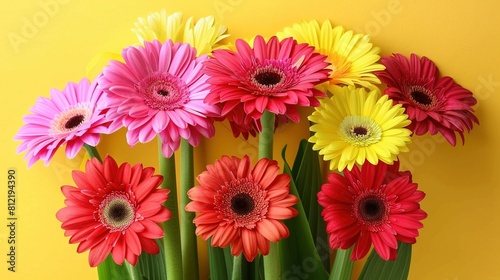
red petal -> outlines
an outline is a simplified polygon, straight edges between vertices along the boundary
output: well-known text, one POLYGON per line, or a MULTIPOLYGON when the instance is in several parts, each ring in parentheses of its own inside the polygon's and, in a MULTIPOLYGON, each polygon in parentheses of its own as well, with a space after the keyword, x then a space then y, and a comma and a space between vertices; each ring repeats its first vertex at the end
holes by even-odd
POLYGON ((124 235, 125 240, 126 244, 127 250, 130 250, 133 254, 138 255, 140 255, 141 251, 141 248, 140 241, 137 234, 132 230, 131 229, 127 229, 124 235))
POLYGON ((126 249, 125 240, 124 238, 119 238, 116 245, 113 248, 111 252, 112 256, 113 259, 115 263, 121 265, 123 262, 125 258, 126 249))
POLYGON ((107 239, 105 239, 102 241, 97 245, 91 249, 88 257, 89 263, 91 267, 95 267, 105 260, 106 258, 109 254, 111 250, 111 245, 107 239))
POLYGON ((140 237, 140 240, 141 246, 144 252, 151 254, 157 254, 159 253, 159 249, 158 245, 155 240, 140 237))
POLYGON ((256 234, 259 251, 263 254, 261 255, 265 255, 269 254, 270 246, 269 241, 261 235, 260 234, 256 234))
POLYGON ((109 182, 115 182, 116 180, 116 175, 118 170, 118 166, 115 160, 112 158, 108 156, 105 159, 105 163, 103 166, 103 171, 105 180, 109 182))
POLYGON ((164 232, 162 228, 157 224, 148 220, 144 220, 140 222, 145 228, 145 230, 139 233, 139 236, 151 239, 156 239, 161 238, 164 236, 164 232))
MULTIPOLYGON (((371 238, 375 249, 378 254, 382 259, 387 260, 389 259, 391 253, 390 251, 390 247, 384 242, 379 233, 377 233, 371 232, 371 238)), ((396 243, 396 248, 397 246, 397 241, 396 243)), ((395 242, 395 237, 394 240, 395 242)))
POLYGON ((364 257, 368 252, 371 246, 371 241, 370 234, 368 233, 363 233, 365 234, 361 234, 355 245, 351 254, 351 260, 355 261, 360 259, 364 257))
POLYGON ((145 180, 138 184, 136 188, 134 189, 133 190, 136 195, 136 198, 139 203, 143 201, 147 196, 150 193, 161 184, 163 180, 163 176, 154 176, 145 180))
POLYGON ((264 237, 268 240, 272 241, 273 242, 278 242, 280 239, 280 234, 273 223, 269 220, 268 219, 264 219, 262 220, 256 224, 256 230, 264 237))
POLYGON ((245 256, 245 257, 250 263, 255 258, 258 252, 258 246, 257 242, 256 233, 250 230, 243 228, 242 231, 242 235, 241 237, 243 245, 243 252, 245 256))

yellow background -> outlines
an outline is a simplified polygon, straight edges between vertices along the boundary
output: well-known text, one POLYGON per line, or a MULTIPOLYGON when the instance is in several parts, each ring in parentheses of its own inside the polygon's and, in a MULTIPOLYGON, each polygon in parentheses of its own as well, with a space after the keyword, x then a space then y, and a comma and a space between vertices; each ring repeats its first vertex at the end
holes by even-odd
MULTIPOLYGON (((62 89, 68 81, 78 81, 86 75, 86 66, 95 55, 103 51, 118 51, 136 40, 130 29, 137 18, 165 7, 168 12, 182 11, 185 15, 198 17, 213 15, 230 29, 232 39, 260 34, 269 36, 302 19, 330 20, 334 24, 372 35, 372 42, 381 48, 383 56, 398 52, 408 56, 412 52, 432 58, 445 75, 453 76, 457 82, 473 91, 478 99, 477 114, 481 122, 466 138, 465 146, 452 147, 440 137, 422 137, 415 139, 410 152, 402 156, 403 165, 413 171, 414 179, 427 194, 421 206, 429 215, 414 250, 409 279, 463 280, 468 279, 499 279, 500 187, 498 133, 500 78, 500 30, 497 23, 500 1, 362 0, 329 1, 265 0, 130 1, 22 0, 2 2, 0 12, 1 133, 0 192, 0 279, 96 279, 96 270, 88 268, 87 253, 76 254, 76 245, 68 245, 54 213, 64 205, 59 186, 72 183, 70 171, 81 166, 83 154, 71 161, 59 152, 48 167, 39 162, 28 170, 22 156, 14 152, 19 143, 12 140, 22 124, 21 118, 36 101, 37 96, 49 96, 50 88, 62 89), (17 194, 17 273, 7 272, 7 201, 6 180, 8 168, 16 168, 18 177, 17 194)), ((233 139, 225 123, 216 125, 217 135, 197 149, 197 173, 223 153, 241 156, 246 153, 256 157, 255 139, 246 142, 241 139, 233 139)), ((156 142, 130 149, 126 144, 124 131, 119 131, 116 135, 104 137, 99 149, 102 153, 109 152, 120 161, 142 162, 146 165, 156 165, 156 142)), ((284 126, 277 134, 276 155, 285 143, 289 143, 288 158, 292 159, 299 139, 308 136, 306 122, 284 126)), ((310 112, 303 109, 303 118, 310 112)))

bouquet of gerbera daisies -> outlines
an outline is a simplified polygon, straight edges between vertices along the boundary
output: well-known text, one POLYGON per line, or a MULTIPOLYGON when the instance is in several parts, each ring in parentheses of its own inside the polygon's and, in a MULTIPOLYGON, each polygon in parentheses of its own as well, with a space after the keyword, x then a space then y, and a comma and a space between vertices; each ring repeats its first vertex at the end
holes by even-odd
POLYGON ((184 20, 181 12, 168 15, 163 11, 138 20, 133 29, 141 42, 124 49, 118 59, 109 61, 94 81, 84 79, 77 83, 70 83, 61 91, 53 89, 50 98, 39 98, 15 139, 23 141, 17 151, 25 152, 29 166, 41 159, 47 166, 59 147, 65 146, 67 156, 72 159, 84 147, 90 156, 83 170, 73 170, 74 186, 62 186, 66 207, 56 213, 71 243, 78 243, 78 253, 89 251, 89 266, 98 267, 99 279, 199 279, 198 262, 207 259, 197 255, 197 235, 207 241, 210 279, 350 279, 354 261, 364 258, 373 248, 359 279, 404 279, 408 276, 411 250, 427 215, 419 206, 425 195, 408 171, 400 170, 399 154, 407 151, 412 138, 425 134, 440 134, 454 147, 457 133, 462 140, 478 121, 471 107, 477 103, 472 94, 449 77, 442 77, 431 59, 413 54, 408 58, 400 54, 379 58, 380 49, 372 45, 368 35, 357 34, 325 21, 321 25, 316 21, 298 23, 269 38, 257 35, 251 40, 228 41, 226 30, 211 17, 184 20), (193 156, 196 145, 216 134, 214 123, 218 121, 228 122, 235 138, 258 137, 258 157, 223 155, 195 177, 193 173, 193 156), (102 134, 110 134, 122 128, 126 129, 127 142, 132 146, 158 139, 158 172, 141 164, 119 163, 110 155, 101 158, 96 148, 102 134), (273 156, 275 129, 288 122, 302 122, 298 107, 315 107, 309 117, 310 132, 301 143, 291 166, 286 162, 284 146, 281 168, 273 156), (175 155, 180 155, 180 167, 175 165, 175 155), (180 173, 179 187, 175 178, 180 173))

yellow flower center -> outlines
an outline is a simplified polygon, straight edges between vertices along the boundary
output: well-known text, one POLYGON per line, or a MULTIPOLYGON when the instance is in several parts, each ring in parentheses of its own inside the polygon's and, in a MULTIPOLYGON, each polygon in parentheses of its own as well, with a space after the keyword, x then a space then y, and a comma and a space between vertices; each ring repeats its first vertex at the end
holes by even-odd
POLYGON ((381 140, 382 134, 382 130, 380 126, 374 121, 370 118, 362 116, 346 116, 341 123, 339 129, 339 134, 343 140, 349 143, 354 146, 363 147, 369 146, 373 144, 377 143, 381 140))

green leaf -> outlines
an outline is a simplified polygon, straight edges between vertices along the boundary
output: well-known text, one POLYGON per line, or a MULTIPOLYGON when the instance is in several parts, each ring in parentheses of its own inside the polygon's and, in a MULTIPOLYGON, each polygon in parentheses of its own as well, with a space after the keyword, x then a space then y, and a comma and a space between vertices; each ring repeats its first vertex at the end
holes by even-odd
POLYGON ((233 258, 233 271, 232 280, 265 280, 264 271, 264 262, 261 255, 256 256, 256 257, 252 262, 248 262, 242 254, 241 254, 233 258))
POLYGON ((227 272, 228 279, 230 279, 231 275, 232 275, 234 258, 231 252, 230 246, 229 246, 222 249, 224 257, 226 270, 227 272))
POLYGON ((209 261, 210 279, 225 280, 231 279, 232 269, 232 256, 226 258, 225 254, 224 249, 217 247, 211 246, 211 237, 208 241, 208 253, 209 261))
POLYGON ((165 260, 164 261, 163 245, 160 239, 156 241, 160 249, 160 253, 153 255, 146 253, 141 254, 135 267, 131 265, 125 260, 123 265, 119 265, 115 263, 110 254, 105 261, 98 266, 98 275, 100 280, 112 280, 116 279, 131 280, 147 280, 166 279, 165 260))
MULTIPOLYGON (((218 280, 228 280, 232 278, 234 258, 231 253, 230 247, 229 246, 225 248, 212 247, 209 242, 208 248, 210 276, 209 279, 218 280)), ((243 256, 241 259, 242 280, 264 280, 264 263, 261 255, 258 255, 253 262, 248 262, 243 256)))
POLYGON ((243 280, 263 280, 265 279, 264 270, 264 262, 263 257, 262 255, 258 255, 252 262, 247 262, 243 257, 243 261, 246 262, 245 266, 247 275, 245 276, 244 274, 243 280))
POLYGON ((394 261, 385 261, 379 257, 375 250, 372 251, 367 261, 364 266, 361 274, 358 280, 403 280, 407 279, 409 272, 411 257, 412 246, 413 245, 401 242, 398 242, 398 258, 394 261))
POLYGON ((147 253, 142 253, 139 258, 139 260, 137 264, 137 268, 142 276, 142 280, 146 280, 165 279, 167 278, 166 273, 165 263, 164 248, 162 240, 156 240, 156 242, 159 246, 160 250, 159 254, 152 255, 147 253))
POLYGON ((330 269, 328 238, 326 231, 326 225, 321 215, 321 211, 320 206, 317 201, 317 195, 323 183, 323 179, 321 171, 321 167, 318 152, 311 149, 313 145, 306 140, 301 140, 299 147, 294 163, 292 171, 293 179, 302 202, 316 247, 326 270, 330 269))
POLYGON ((351 278, 354 262, 350 260, 350 256, 353 249, 353 247, 346 250, 340 249, 336 250, 335 260, 330 276, 329 280, 350 280, 351 278))
POLYGON ((98 274, 99 280, 111 280, 115 279, 132 280, 142 280, 139 271, 125 260, 123 264, 119 265, 114 262, 110 254, 102 263, 98 265, 97 270, 98 268, 98 274))
MULTIPOLYGON (((291 179, 289 192, 299 197, 299 201, 295 207, 299 213, 296 217, 284 221, 290 232, 290 236, 286 239, 279 241, 279 249, 281 262, 282 274, 283 279, 308 279, 323 280, 328 279, 328 274, 323 265, 316 249, 307 218, 295 184, 291 179)), ((292 172, 285 158, 286 146, 282 149, 282 157, 284 161, 284 173, 292 176, 292 172)))

